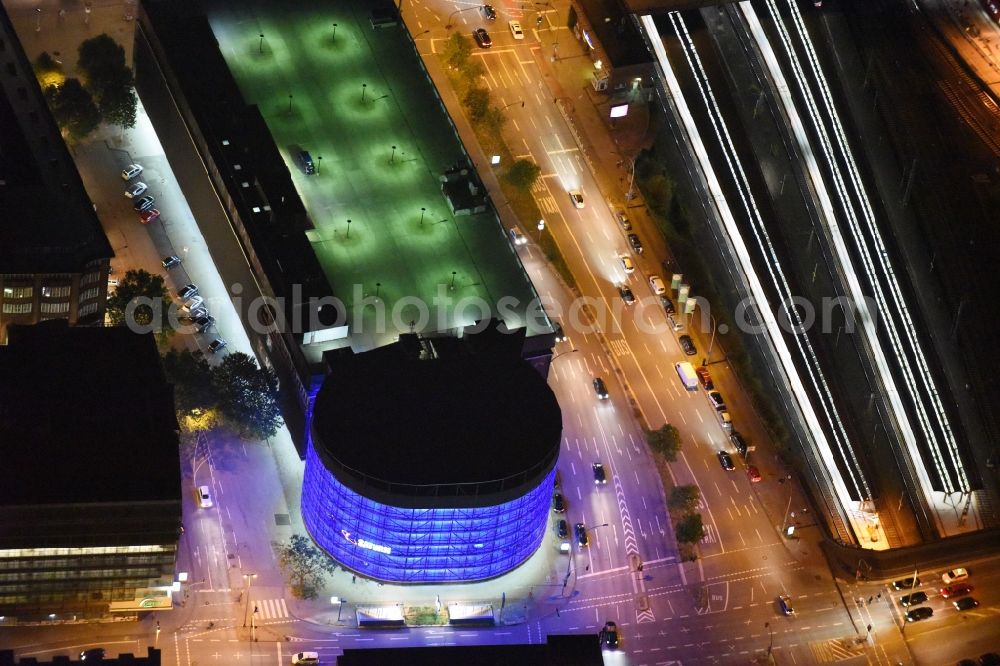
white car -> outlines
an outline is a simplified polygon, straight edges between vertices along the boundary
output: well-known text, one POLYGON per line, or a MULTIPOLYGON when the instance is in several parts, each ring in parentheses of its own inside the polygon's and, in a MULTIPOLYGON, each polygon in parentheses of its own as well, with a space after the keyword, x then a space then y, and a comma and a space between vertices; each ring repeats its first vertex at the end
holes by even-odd
POLYGON ((627 274, 631 274, 634 272, 635 268, 634 264, 630 257, 626 255, 620 256, 620 261, 624 271, 627 274))
POLYGON ((966 580, 970 577, 968 571, 964 568, 957 568, 947 572, 942 575, 942 580, 945 585, 949 585, 956 582, 961 582, 966 580))
POLYGON ((130 164, 121 172, 121 176, 123 180, 127 181, 139 175, 143 172, 143 167, 138 164, 130 164))
POLYGON ((509 23, 509 28, 515 40, 522 40, 525 38, 523 30, 520 23, 512 19, 509 23))
POLYGON ((319 663, 319 656, 317 652, 301 652, 293 655, 291 660, 291 664, 296 665, 304 665, 317 666, 319 663))
POLYGON ((570 190, 568 194, 575 208, 579 209, 583 209, 585 207, 583 195, 581 191, 577 190, 570 190))
POLYGON ((198 486, 198 492, 199 504, 200 508, 210 508, 213 506, 213 502, 211 498, 210 491, 208 486, 198 486))
POLYGON ((519 230, 515 228, 511 228, 509 232, 510 234, 511 241, 515 246, 527 244, 527 239, 519 230))
POLYGON ((148 186, 144 182, 138 181, 126 188, 124 194, 128 199, 133 199, 142 195, 148 190, 148 186))
POLYGON ((657 275, 651 275, 648 279, 650 287, 654 294, 658 296, 666 293, 666 287, 661 277, 657 275))

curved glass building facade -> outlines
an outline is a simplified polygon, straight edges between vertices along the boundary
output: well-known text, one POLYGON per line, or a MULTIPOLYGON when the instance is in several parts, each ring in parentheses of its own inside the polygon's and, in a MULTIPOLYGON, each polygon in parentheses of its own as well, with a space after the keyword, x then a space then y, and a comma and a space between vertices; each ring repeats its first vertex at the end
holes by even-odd
POLYGON ((542 482, 516 499, 489 506, 452 506, 437 508, 411 508, 388 505, 363 496, 341 483, 324 465, 310 445, 305 465, 302 504, 304 522, 314 540, 342 565, 363 575, 388 582, 419 583, 465 582, 491 578, 505 573, 523 563, 540 545, 546 531, 554 481, 554 469, 542 478, 542 482))

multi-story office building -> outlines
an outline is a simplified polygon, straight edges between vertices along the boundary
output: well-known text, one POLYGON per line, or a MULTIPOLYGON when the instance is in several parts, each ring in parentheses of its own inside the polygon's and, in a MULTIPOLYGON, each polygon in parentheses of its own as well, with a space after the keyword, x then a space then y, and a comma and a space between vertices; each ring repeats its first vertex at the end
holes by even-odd
POLYGON ((98 619, 169 608, 181 516, 179 449, 172 386, 167 383, 152 334, 138 335, 124 328, 70 327, 64 322, 10 327, 8 345, 0 347, 0 553, 0 624, 42 620, 98 619))

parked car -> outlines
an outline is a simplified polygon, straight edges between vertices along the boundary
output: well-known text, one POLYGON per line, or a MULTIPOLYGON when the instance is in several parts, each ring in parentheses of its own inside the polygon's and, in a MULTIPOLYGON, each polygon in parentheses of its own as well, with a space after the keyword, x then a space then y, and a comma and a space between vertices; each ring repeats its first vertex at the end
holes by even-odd
POLYGON ((635 266, 633 262, 630 257, 626 255, 621 255, 619 259, 625 273, 627 274, 631 274, 635 271, 635 266))
POLYGON ((969 579, 969 572, 964 568, 956 568, 947 572, 942 575, 942 580, 946 586, 956 582, 960 582, 969 579))
POLYGON ((123 180, 127 181, 139 175, 143 172, 143 166, 134 163, 129 165, 121 171, 121 176, 123 180))
POLYGON ((494 7, 489 4, 484 4, 480 10, 483 16, 486 20, 495 21, 497 17, 497 14, 494 7))
POLYGON ((679 343, 682 349, 686 355, 691 356, 696 355, 697 351, 695 346, 690 336, 686 335, 679 336, 679 343))
POLYGON ((140 196, 148 190, 148 186, 144 182, 136 181, 127 187, 124 192, 125 196, 130 199, 140 196))
POLYGON ((179 298, 184 299, 188 299, 193 296, 198 295, 199 291, 198 287, 194 283, 188 284, 183 287, 179 289, 177 293, 179 298))
POLYGON ((202 508, 211 508, 213 504, 209 488, 206 484, 198 487, 198 492, 199 506, 202 508))
POLYGON ((609 398, 609 394, 606 386, 602 378, 598 377, 599 378, 594 378, 592 384, 596 395, 599 400, 605 400, 609 398))
POLYGON ((933 616, 933 609, 926 606, 915 608, 907 612, 905 616, 907 622, 914 622, 923 620, 933 616))
POLYGON ((618 630, 615 622, 608 620, 601 631, 600 636, 602 647, 611 650, 618 649, 620 640, 618 630))
POLYGON ((173 268, 181 264, 182 260, 178 256, 174 255, 166 256, 162 261, 162 266, 167 269, 173 268))
POLYGON ((920 585, 920 581, 919 578, 909 577, 903 579, 897 580, 892 583, 893 589, 898 590, 911 589, 920 585))
POLYGON ((726 409, 722 395, 719 391, 712 390, 708 391, 707 395, 710 402, 717 411, 722 411, 726 409))
POLYGON ((89 660, 100 661, 104 659, 106 655, 106 649, 98 647, 96 648, 91 648, 81 651, 79 657, 81 661, 89 660))
POLYGON ((140 221, 144 224, 148 224, 153 221, 154 221, 160 217, 160 211, 155 208, 151 208, 140 212, 140 221))
POLYGON ((216 338, 209 345, 209 349, 212 354, 217 353, 226 347, 227 343, 224 339, 216 338))
POLYGON ((145 195, 133 201, 133 207, 135 210, 140 212, 148 210, 153 207, 155 203, 155 199, 149 195, 145 195))
POLYGON ((199 333, 204 333, 214 327, 216 321, 215 318, 209 315, 206 315, 195 319, 194 323, 196 326, 199 333))
POLYGON ((579 209, 583 209, 585 206, 583 195, 580 190, 570 190, 568 194, 575 208, 579 209))
POLYGON ((967 596, 953 602, 953 606, 959 611, 965 611, 973 609, 979 606, 979 602, 972 597, 967 596))
POLYGON ((515 40, 521 40, 525 39, 523 30, 520 23, 512 19, 509 23, 509 28, 512 35, 515 40))
POLYGON ((748 452, 748 445, 741 433, 733 431, 730 436, 730 439, 733 445, 739 454, 745 458, 748 452))
POLYGON ((711 378, 709 369, 704 366, 698 366, 695 371, 702 386, 706 390, 711 392, 714 388, 714 384, 711 378))
POLYGON ((201 296, 195 295, 186 300, 182 305, 181 309, 189 313, 193 313, 196 310, 203 307, 204 303, 204 300, 201 296))
POLYGON ((643 246, 641 241, 637 234, 631 233, 627 235, 628 241, 634 252, 638 254, 643 254, 643 246))
POLYGON ((783 615, 790 616, 794 614, 794 608, 791 599, 788 595, 780 595, 777 600, 779 609, 783 615))
POLYGON ((732 471, 736 468, 731 457, 726 451, 719 451, 717 455, 721 465, 724 470, 728 471, 732 471))
POLYGON ((619 284, 617 288, 621 297, 623 301, 626 305, 630 305, 634 304, 636 299, 633 292, 628 286, 624 284, 619 284))
POLYGON ((318 666, 320 662, 318 652, 307 651, 305 652, 300 652, 292 655, 291 664, 294 666, 318 666))
POLYGON ((675 306, 669 297, 665 295, 660 295, 660 303, 664 310, 666 315, 671 316, 676 314, 675 306))
POLYGON ((925 592, 920 591, 905 595, 899 598, 899 603, 905 607, 915 606, 926 602, 928 598, 925 592))
POLYGON ((582 523, 576 523, 574 526, 574 533, 579 547, 585 547, 589 546, 589 537, 585 525, 582 523))
POLYGON ((602 463, 598 462, 593 462, 592 467, 595 485, 603 485, 607 483, 607 479, 605 469, 602 463))
POLYGON ((631 231, 632 226, 628 217, 623 211, 620 211, 615 214, 616 219, 621 227, 625 231, 631 231))
POLYGON ((477 28, 473 33, 474 41, 482 48, 490 48, 493 44, 488 32, 483 28, 477 28))
POLYGON ((948 598, 962 596, 970 593, 973 589, 972 585, 964 584, 952 584, 954 585, 947 586, 939 590, 940 595, 944 598, 948 598))
POLYGON ((553 510, 558 513, 566 513, 566 502, 564 496, 560 493, 555 493, 553 496, 553 510))
POLYGON ((649 285, 654 295, 660 296, 666 293, 666 287, 662 279, 659 275, 651 275, 648 279, 649 285))

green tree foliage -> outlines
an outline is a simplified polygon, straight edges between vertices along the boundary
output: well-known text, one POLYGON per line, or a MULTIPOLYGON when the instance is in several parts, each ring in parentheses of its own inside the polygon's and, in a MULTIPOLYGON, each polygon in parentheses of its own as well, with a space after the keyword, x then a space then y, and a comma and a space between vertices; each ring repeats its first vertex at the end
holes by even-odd
POLYGON ((100 100, 99 107, 100 112, 105 121, 126 129, 135 128, 137 113, 137 97, 132 87, 121 87, 105 90, 100 100))
POLYGON ((96 101, 102 117, 108 122, 127 129, 135 126, 137 102, 137 98, 132 88, 133 82, 132 71, 126 66, 124 49, 105 33, 82 43, 78 51, 79 58, 78 67, 84 74, 88 89, 96 101))
POLYGON ((471 39, 460 33, 456 32, 445 42, 444 55, 446 62, 453 67, 461 69, 467 62, 470 58, 472 51, 471 39))
POLYGON ((304 599, 311 599, 316 597, 323 584, 324 574, 336 571, 336 565, 333 560, 317 547, 305 536, 296 534, 292 536, 288 544, 278 544, 278 563, 289 581, 289 585, 294 596, 304 599))
POLYGON ((171 303, 162 277, 140 269, 128 271, 107 299, 107 312, 111 322, 117 325, 134 323, 140 326, 148 326, 152 325, 156 328, 161 328, 167 324, 166 313, 171 303), (130 304, 135 300, 136 304, 130 308, 130 304))
POLYGON ((474 87, 469 89, 464 98, 463 102, 468 110, 472 120, 477 122, 482 120, 488 115, 490 107, 490 93, 486 88, 474 87))
POLYGON ((700 491, 696 485, 673 486, 668 501, 668 507, 673 510, 685 513, 691 512, 697 507, 700 497, 700 491))
POLYGON ((482 63, 481 59, 473 58, 468 58, 460 67, 460 71, 467 81, 473 86, 478 80, 478 79, 485 75, 485 69, 482 63))
POLYGON ((180 351, 170 350, 163 357, 163 366, 168 380, 174 387, 175 406, 178 411, 189 414, 198 409, 207 410, 217 406, 218 398, 212 382, 212 368, 204 359, 187 350, 180 351))
POLYGON ((255 359, 241 352, 235 352, 227 355, 219 366, 215 367, 212 373, 212 383, 219 398, 218 405, 223 414, 236 430, 245 436, 260 440, 272 436, 282 424, 275 375, 268 369, 258 367, 255 359))
POLYGON ((681 441, 679 432, 672 424, 667 424, 658 429, 646 432, 647 442, 652 450, 664 456, 667 460, 671 462, 675 461, 681 448, 681 441))
POLYGON ((674 184, 665 174, 654 174, 647 179, 644 184, 643 191, 646 197, 647 204, 656 212, 665 217, 669 216, 670 211, 674 198, 674 184))
POLYGON ((540 174, 540 167, 532 161, 525 159, 517 159, 511 166, 506 174, 506 178, 511 184, 525 192, 529 191, 535 183, 540 174))
POLYGON ((683 543, 694 544, 700 541, 704 537, 705 533, 701 515, 695 513, 687 515, 679 521, 675 527, 675 535, 678 542, 683 543))
POLYGON ((47 74, 61 72, 62 68, 60 64, 56 62, 48 52, 42 52, 36 59, 33 65, 33 68, 37 76, 43 76, 47 74))
POLYGON ((100 114, 90 94, 83 87, 78 79, 69 78, 59 86, 50 86, 45 89, 45 94, 47 101, 58 124, 74 139, 78 141, 83 139, 99 125, 101 118, 100 114))

